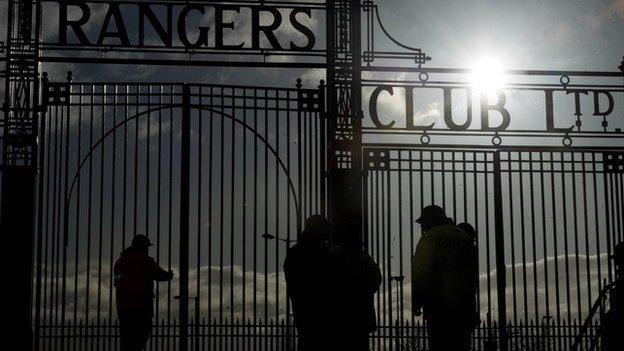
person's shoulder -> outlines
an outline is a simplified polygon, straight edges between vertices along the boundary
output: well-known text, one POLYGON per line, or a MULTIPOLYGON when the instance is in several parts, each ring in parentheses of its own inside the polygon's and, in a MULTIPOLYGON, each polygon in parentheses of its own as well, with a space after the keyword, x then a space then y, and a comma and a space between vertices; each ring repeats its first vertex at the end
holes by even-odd
POLYGON ((446 236, 450 231, 449 225, 445 224, 441 225, 438 225, 433 227, 421 236, 421 241, 426 242, 434 243, 438 241, 442 238, 446 236))
POLYGON ((286 251, 286 255, 285 259, 291 260, 295 259, 303 254, 304 251, 300 244, 295 244, 287 249, 286 251))
POLYGON ((473 246, 473 242, 469 235, 463 230, 462 229, 458 227, 453 225, 449 225, 449 228, 447 228, 447 232, 456 242, 460 242, 464 244, 469 246, 473 246))
POLYGON ((156 264, 156 260, 152 257, 146 254, 144 256, 143 254, 143 259, 147 262, 151 264, 156 264))
POLYGON ((115 261, 113 266, 114 270, 118 270, 123 263, 124 260, 123 256, 119 258, 115 261))
POLYGON ((287 254, 290 253, 295 253, 299 251, 301 251, 301 245, 297 243, 292 246, 291 246, 286 250, 287 254))

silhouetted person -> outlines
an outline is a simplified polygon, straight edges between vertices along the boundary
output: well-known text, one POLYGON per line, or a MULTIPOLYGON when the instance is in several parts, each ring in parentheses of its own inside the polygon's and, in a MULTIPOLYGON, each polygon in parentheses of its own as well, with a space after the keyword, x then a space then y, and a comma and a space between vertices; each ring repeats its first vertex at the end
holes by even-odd
MULTIPOLYGON (((475 228, 468 222, 464 222, 457 225, 457 227, 464 231, 471 239, 474 247, 473 252, 474 258, 474 274, 475 292, 477 291, 478 287, 479 280, 478 263, 478 248, 477 233, 475 228)), ((475 298, 474 305, 474 317, 473 319, 475 328, 479 326, 480 322, 480 318, 476 299, 477 297, 476 292, 473 298, 475 298)))
POLYGON ((144 349, 150 334, 152 323, 154 293, 153 295, 154 281, 170 281, 173 277, 173 272, 163 270, 148 253, 148 248, 153 245, 145 235, 139 234, 134 236, 131 246, 123 251, 120 258, 115 263, 114 268, 116 295, 116 302, 122 351, 135 351, 144 349))
POLYGON ((331 297, 331 260, 328 242, 330 230, 330 223, 321 215, 313 215, 306 220, 304 230, 299 236, 296 244, 288 249, 283 266, 288 293, 292 305, 295 323, 298 333, 298 350, 307 351, 326 350, 331 341, 326 337, 330 331, 331 309, 329 302, 331 297))
POLYGON ((417 220, 422 229, 422 235, 412 259, 412 305, 415 313, 422 307, 427 327, 430 350, 435 351, 457 350, 458 351, 469 350, 471 333, 474 327, 475 279, 476 262, 474 256, 474 246, 470 236, 450 222, 442 208, 433 204, 424 208, 421 215, 417 220))
POLYGON ((349 228, 349 233, 345 231, 335 232, 335 244, 331 249, 333 261, 334 287, 335 292, 333 301, 334 309, 338 314, 334 321, 335 341, 336 339, 335 350, 344 350, 365 351, 369 350, 369 334, 376 330, 376 318, 374 304, 374 295, 379 289, 382 279, 380 268, 371 256, 363 250, 359 238, 354 233, 353 228, 349 228))
POLYGON ((457 225, 457 226, 465 232, 470 238, 473 242, 473 243, 476 248, 477 242, 477 234, 475 229, 471 224, 467 222, 464 222, 457 225))
POLYGON ((603 350, 608 351, 621 350, 624 339, 622 332, 624 329, 624 242, 620 242, 615 246, 614 251, 610 258, 614 260, 616 278, 614 287, 610 295, 610 308, 604 320, 604 341, 603 350))

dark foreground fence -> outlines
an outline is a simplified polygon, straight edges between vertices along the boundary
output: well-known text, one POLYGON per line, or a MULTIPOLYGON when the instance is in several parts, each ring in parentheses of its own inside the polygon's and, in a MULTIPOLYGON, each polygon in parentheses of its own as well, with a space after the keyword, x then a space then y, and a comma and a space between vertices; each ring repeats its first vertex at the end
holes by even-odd
MULTIPOLYGON (((267 323, 260 321, 255 324, 250 321, 244 322, 237 320, 232 323, 227 320, 222 324, 215 320, 211 322, 204 319, 198 325, 192 320, 189 326, 189 344, 191 350, 296 350, 296 327, 284 320, 278 322, 271 320, 267 323)), ((539 321, 522 322, 508 325, 507 332, 509 336, 508 350, 570 350, 582 326, 581 322, 576 321, 568 322, 564 320, 558 323, 550 319, 544 318, 539 321)), ((59 336, 63 332, 65 340, 65 350, 119 350, 118 322, 86 323, 81 320, 76 323, 68 321, 62 328, 56 325, 41 326, 42 349, 56 349, 59 336)), ((427 339, 426 326, 418 320, 408 320, 401 324, 397 320, 394 327, 382 326, 371 337, 371 350, 389 350, 404 351, 427 350, 427 339)), ((148 344, 148 350, 178 350, 179 325, 174 319, 170 324, 163 320, 152 328, 152 336, 148 344)), ((487 350, 487 344, 498 344, 498 326, 496 322, 489 323, 483 322, 474 332, 472 342, 472 350, 487 350)), ((590 324, 579 345, 579 350, 600 350, 599 324, 590 324)))

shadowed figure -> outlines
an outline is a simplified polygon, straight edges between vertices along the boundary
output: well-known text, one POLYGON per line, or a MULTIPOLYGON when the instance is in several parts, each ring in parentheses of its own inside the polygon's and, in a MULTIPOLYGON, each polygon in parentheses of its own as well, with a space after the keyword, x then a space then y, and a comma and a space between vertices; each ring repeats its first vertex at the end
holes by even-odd
POLYGON ((335 296, 333 300, 337 314, 334 321, 334 328, 335 350, 344 350, 365 351, 369 350, 369 334, 376 330, 376 319, 374 303, 374 294, 378 292, 382 279, 380 268, 371 256, 363 250, 359 238, 359 230, 334 231, 335 244, 330 248, 334 264, 333 268, 335 296))
POLYGON ((288 293, 293 309, 294 319, 298 333, 298 350, 305 351, 327 350, 331 344, 330 338, 326 337, 331 330, 330 324, 332 311, 329 302, 332 297, 331 266, 331 260, 328 242, 330 230, 330 223, 322 215, 314 215, 306 220, 304 230, 299 236, 296 244, 288 249, 283 266, 288 293))
POLYGON ((614 251, 610 258, 614 260, 615 270, 615 285, 610 294, 609 298, 610 304, 610 308, 604 319, 604 331, 603 350, 610 351, 621 350, 624 339, 621 332, 624 330, 624 242, 620 242, 615 246, 614 251))
POLYGON ((457 351, 470 350, 470 337, 475 325, 474 316, 475 307, 476 273, 475 248, 470 236, 451 222, 441 207, 433 205, 423 208, 421 216, 416 220, 421 226, 422 234, 411 262, 412 276, 412 308, 416 315, 422 306, 427 327, 429 350, 436 351, 456 350, 457 351))
POLYGON ((173 272, 163 270, 148 253, 148 249, 152 245, 146 235, 139 234, 134 236, 131 246, 123 251, 120 258, 115 262, 114 269, 116 296, 116 302, 122 351, 132 351, 143 350, 150 335, 152 323, 154 293, 153 295, 154 281, 168 281, 173 279, 173 272))
POLYGON ((477 297, 476 292, 478 288, 479 277, 478 262, 478 239, 476 230, 470 223, 464 222, 457 225, 457 227, 464 231, 471 239, 474 246, 473 254, 474 256, 474 281, 475 285, 474 304, 474 315, 473 319, 475 328, 479 327, 480 321, 479 311, 477 305, 477 297))

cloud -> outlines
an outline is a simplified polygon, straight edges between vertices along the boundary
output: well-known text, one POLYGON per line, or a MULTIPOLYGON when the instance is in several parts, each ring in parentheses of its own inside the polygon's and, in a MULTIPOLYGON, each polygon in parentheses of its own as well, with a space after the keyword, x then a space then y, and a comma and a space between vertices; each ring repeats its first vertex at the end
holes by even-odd
MULTIPOLYGON (((579 255, 579 281, 577 286, 576 271, 571 271, 567 282, 565 273, 566 261, 572 266, 576 264, 576 255, 549 257, 536 262, 518 263, 506 266, 507 285, 506 294, 508 319, 514 320, 514 311, 518 320, 523 320, 526 311, 529 319, 537 320, 547 315, 556 318, 556 288, 560 289, 559 304, 562 319, 567 319, 568 311, 573 319, 584 319, 589 309, 588 298, 591 293, 592 301, 597 297, 601 280, 607 278, 607 253, 587 256, 579 255), (525 291, 522 277, 525 271, 527 282, 527 304, 523 302, 525 291), (546 288, 548 288, 549 308, 545 306, 546 288), (556 263, 559 271, 559 280, 554 279, 556 263), (569 305, 566 297, 566 289, 569 284, 570 299, 569 305), (536 305, 540 311, 540 315, 534 315, 536 305), (582 300, 579 315, 578 296, 582 300), (587 262, 590 268, 589 275, 585 269, 587 262), (602 269, 601 276, 598 275, 598 264, 602 269), (547 286, 544 278, 546 273, 549 277, 547 286), (537 273, 537 286, 532 284, 537 273), (515 296, 513 278, 515 273, 515 296)), ((201 315, 205 318, 252 319, 254 315, 260 319, 264 319, 265 306, 268 313, 268 318, 286 319, 286 288, 283 272, 255 272, 239 265, 218 267, 206 265, 189 271, 189 290, 191 297, 199 294, 201 315), (200 284, 197 290, 198 276, 200 284)), ((94 260, 88 268, 86 262, 79 263, 77 273, 75 265, 67 265, 65 312, 67 318, 82 318, 99 316, 105 320, 115 316, 114 293, 111 289, 110 263, 104 261, 100 267, 94 260), (77 313, 74 317, 74 307, 77 313)), ((494 319, 497 315, 496 270, 482 272, 479 277, 479 298, 482 320, 486 319, 488 299, 491 299, 491 312, 494 319), (491 295, 488 297, 488 283, 491 287, 491 295)), ((171 316, 177 316, 178 301, 172 298, 179 292, 179 280, 177 274, 170 286, 166 283, 157 284, 159 313, 160 317, 167 316, 167 306, 171 305, 171 316), (170 288, 171 296, 166 293, 170 288)), ((375 307, 380 319, 389 324, 390 312, 396 318, 400 309, 396 299, 398 287, 393 283, 391 290, 383 289, 375 299, 379 304, 375 307), (386 307, 390 297, 392 301, 392 312, 386 307)), ((49 317, 60 316, 63 309, 62 296, 49 292, 42 306, 45 310, 43 315, 49 317)), ((403 286, 403 316, 411 319, 411 284, 408 277, 403 286)), ((57 272, 58 279, 50 279, 51 271, 44 271, 44 286, 53 291, 62 292, 63 277, 57 272)), ((174 266, 174 272, 179 270, 174 266)))
POLYGON ((564 46, 569 44, 572 38, 572 31, 570 25, 563 23, 559 23, 554 25, 554 29, 548 36, 551 42, 559 46, 564 46))
MULTIPOLYGON (((264 312, 266 307, 269 319, 286 319, 286 286, 282 273, 272 272, 265 273, 245 270, 239 265, 233 266, 203 266, 199 269, 190 269, 189 274, 189 292, 191 296, 200 296, 201 316, 207 319, 219 318, 230 319, 254 319, 254 314, 257 318, 265 320, 264 312), (197 288, 198 274, 200 278, 199 291, 197 288)), ((51 322, 58 323, 64 311, 66 319, 77 320, 99 318, 106 321, 116 317, 115 294, 112 284, 110 262, 103 262, 100 266, 94 260, 88 267, 86 262, 79 263, 77 272, 75 265, 68 265, 65 282, 60 274, 49 269, 43 272, 43 286, 49 289, 45 294, 47 298, 42 304, 43 325, 51 322), (62 291, 63 283, 65 287, 64 301, 62 291), (57 278, 50 277, 57 274, 57 278)), ((162 318, 170 314, 177 318, 178 301, 173 298, 179 293, 179 274, 171 283, 156 283, 157 298, 154 303, 158 306, 155 312, 162 318), (172 295, 167 295, 170 289, 172 295), (171 310, 166 309, 170 304, 171 310)), ((178 268, 173 266, 174 272, 179 272, 178 268)))
POLYGON ((433 122, 441 117, 441 113, 440 111, 438 102, 432 102, 427 104, 425 109, 421 109, 416 112, 414 117, 416 122, 430 123, 433 122))
POLYGON ((320 84, 320 80, 326 80, 326 73, 324 69, 311 69, 306 71, 300 76, 304 88, 315 88, 320 84))
MULTIPOLYGON (((506 289, 507 317, 511 320, 524 320, 526 311, 528 318, 536 321, 545 316, 557 317, 556 291, 559 287, 559 308, 561 315, 561 319, 568 319, 568 312, 572 319, 581 320, 585 318, 589 310, 588 298, 590 295, 593 303, 598 294, 600 281, 606 278, 608 256, 605 252, 599 255, 579 255, 579 279, 576 281, 576 255, 565 256, 551 257, 534 262, 518 263, 511 265, 506 265, 506 289), (569 281, 566 277, 566 260, 570 268, 569 281), (559 272, 559 280, 555 280, 555 263, 559 272), (524 289, 523 276, 526 271, 527 290, 524 289), (566 290, 569 285, 570 296, 569 305, 566 296, 566 290), (546 288, 548 288, 548 309, 546 305, 546 288), (523 304, 525 291, 527 295, 527 304, 523 304), (535 306, 539 307, 539 315, 535 315, 535 306), (602 268, 601 275, 598 275, 598 264, 602 268), (589 262, 589 275, 585 269, 589 262), (537 277, 537 285, 534 285, 534 277, 537 277), (581 302, 579 315, 578 298, 581 302), (546 273, 548 277, 548 286, 545 280, 546 273), (515 286, 513 280, 515 275, 515 286)), ((492 318, 496 319, 497 313, 496 270, 488 272, 482 272, 479 277, 479 301, 481 308, 480 316, 482 321, 486 321, 488 309, 488 298, 491 301, 491 310, 492 318), (491 287, 491 295, 488 297, 488 283, 491 287)), ((403 315, 411 320, 411 284, 408 280, 403 286, 403 315)), ((397 292, 394 284, 392 290, 380 294, 381 301, 386 301, 391 293, 393 320, 400 310, 396 301, 397 292)), ((377 312, 388 320, 390 311, 384 310, 382 306, 377 306, 377 312)))

